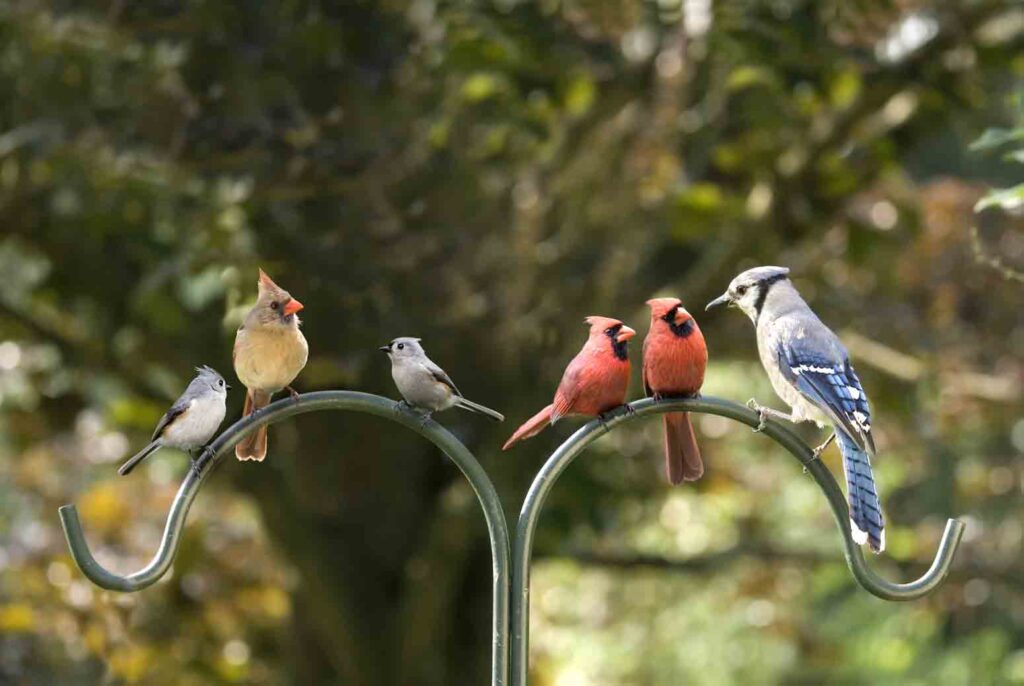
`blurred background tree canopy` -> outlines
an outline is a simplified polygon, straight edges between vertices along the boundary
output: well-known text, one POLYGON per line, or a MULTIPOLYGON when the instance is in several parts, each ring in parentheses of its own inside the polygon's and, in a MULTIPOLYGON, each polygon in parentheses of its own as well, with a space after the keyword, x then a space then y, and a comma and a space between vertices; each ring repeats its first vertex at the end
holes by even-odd
MULTIPOLYGON (((460 412, 439 417, 485 462, 513 518, 531 476, 571 426, 560 426, 505 455, 497 447, 518 422, 549 401, 564 364, 585 337, 583 316, 607 313, 646 331, 645 298, 675 293, 699 318, 711 349, 707 394, 778 405, 759 367, 750 325, 739 315, 701 312, 739 270, 758 264, 787 264, 808 301, 844 338, 875 404, 880 486, 890 523, 890 550, 874 562, 891 576, 920 574, 949 515, 965 515, 969 527, 954 575, 937 594, 908 606, 885 603, 858 590, 845 569, 831 516, 812 481, 763 438, 713 416, 697 422, 709 469, 702 482, 672 490, 661 476, 660 423, 605 437, 559 484, 538 534, 531 669, 536 686, 715 684, 1024 684, 1024 336, 1022 195, 1024 8, 986 0, 657 0, 448 0, 64 2, 0 1, 0 556, 0 682, 26 685, 129 684, 484 684, 489 675, 489 552, 477 505, 455 470, 426 443, 364 416, 311 415, 275 427, 265 464, 223 463, 195 506, 172 576, 137 596, 102 593, 82 578, 66 552, 55 508, 75 500, 102 562, 124 572, 148 560, 187 458, 167 451, 126 479, 114 467, 139 446, 199 363, 230 373, 233 331, 254 295, 258 265, 303 301, 311 356, 299 390, 350 388, 395 395, 379 345, 398 335, 417 335, 469 396, 510 416, 500 428, 460 412)), ((240 414, 242 392, 235 382, 228 418, 240 414)))

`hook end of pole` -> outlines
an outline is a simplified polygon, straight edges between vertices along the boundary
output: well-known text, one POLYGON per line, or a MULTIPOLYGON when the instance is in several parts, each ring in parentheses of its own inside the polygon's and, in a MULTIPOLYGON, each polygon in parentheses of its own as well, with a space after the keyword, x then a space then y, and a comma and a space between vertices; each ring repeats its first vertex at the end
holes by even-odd
POLYGON ((949 549, 949 557, 951 562, 966 530, 966 523, 959 519, 953 518, 949 518, 940 543, 940 550, 949 549))
POLYGON ((72 558, 82 573, 96 585, 107 590, 125 591, 138 590, 126 578, 110 573, 102 567, 92 554, 85 539, 77 509, 73 504, 61 506, 58 511, 70 553, 72 558))

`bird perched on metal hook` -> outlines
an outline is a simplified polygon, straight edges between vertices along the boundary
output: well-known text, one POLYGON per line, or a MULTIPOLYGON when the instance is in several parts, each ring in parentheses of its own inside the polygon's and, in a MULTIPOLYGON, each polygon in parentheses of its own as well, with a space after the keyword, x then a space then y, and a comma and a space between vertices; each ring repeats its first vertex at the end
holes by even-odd
POLYGON ((501 449, 507 450, 520 441, 532 437, 551 424, 568 415, 599 416, 625 403, 630 374, 630 366, 627 343, 637 333, 618 319, 590 315, 585 321, 590 327, 588 339, 581 350, 567 367, 555 394, 554 401, 517 429, 501 449))
POLYGON ((221 375, 210 367, 204 366, 196 368, 197 375, 157 424, 150 443, 124 463, 118 470, 121 475, 127 475, 142 461, 162 447, 176 448, 189 453, 195 466, 194 451, 205 446, 215 433, 225 417, 227 391, 229 387, 221 375))
MULTIPOLYGON (((696 322, 677 297, 651 299, 646 303, 651 309, 650 328, 643 345, 643 382, 646 393, 656 399, 666 396, 693 396, 698 394, 703 383, 708 359, 708 354, 704 338, 696 322)), ((688 412, 675 412, 663 414, 665 442, 666 474, 671 484, 697 480, 703 475, 704 467, 688 412)))
POLYGON ((456 407, 487 416, 496 421, 504 421, 504 416, 496 411, 466 399, 443 369, 428 358, 420 343, 421 339, 408 337, 395 338, 389 345, 382 346, 378 349, 387 354, 391 362, 393 379, 406 404, 420 411, 427 417, 434 412, 456 407))
POLYGON ((755 325, 760 358, 775 391, 792 409, 790 415, 758 405, 753 399, 749 403, 761 416, 760 431, 769 416, 794 422, 814 421, 819 427, 831 422, 835 433, 813 452, 816 459, 833 439, 837 439, 843 457, 853 538, 860 544, 867 543, 874 552, 881 552, 885 546, 884 521, 871 467, 870 456, 875 454, 868 400, 844 347, 835 334, 823 324, 801 297, 788 278, 789 268, 766 266, 747 270, 733 279, 725 294, 709 303, 706 309, 725 304, 737 307, 747 314, 755 325))
MULTIPOLYGON (((261 269, 258 284, 258 299, 237 331, 233 352, 233 363, 238 378, 247 388, 243 416, 248 416, 268 405, 273 394, 286 388, 294 399, 299 395, 289 386, 305 366, 308 355, 308 343, 299 328, 301 322, 296 314, 303 309, 303 305, 271 280, 261 269)), ((267 452, 267 427, 263 425, 236 445, 235 451, 237 459, 263 461, 267 452)))

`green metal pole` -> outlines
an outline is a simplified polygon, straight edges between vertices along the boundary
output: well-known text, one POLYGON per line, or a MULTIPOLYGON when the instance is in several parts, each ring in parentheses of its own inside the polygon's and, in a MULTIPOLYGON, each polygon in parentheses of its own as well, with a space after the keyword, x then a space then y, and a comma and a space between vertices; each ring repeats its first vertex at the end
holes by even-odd
POLYGON ((468 449, 454 436, 440 425, 400 406, 392 400, 364 393, 344 391, 324 391, 300 395, 296 401, 286 397, 251 416, 238 421, 222 433, 210 446, 212 456, 198 470, 187 475, 172 504, 158 549, 150 563, 136 573, 121 575, 108 571, 96 561, 87 544, 75 505, 64 505, 59 512, 72 557, 85 576, 98 586, 112 591, 135 592, 152 585, 168 571, 177 551, 189 509, 201 486, 211 472, 210 464, 229 454, 236 443, 261 425, 274 423, 293 416, 324 410, 343 410, 361 412, 392 420, 425 437, 445 453, 460 469, 471 485, 482 507, 491 544, 493 569, 492 624, 492 686, 506 686, 508 677, 510 558, 510 544, 504 512, 493 485, 483 468, 468 449))
MULTIPOLYGON (((513 548, 512 635, 512 686, 528 686, 530 587, 530 568, 534 535, 542 507, 559 476, 587 447, 605 433, 623 424, 643 418, 674 411, 712 414, 729 418, 755 428, 760 422, 759 414, 744 406, 717 398, 703 397, 687 399, 641 400, 630 404, 633 413, 622 412, 602 423, 594 419, 578 430, 553 453, 534 480, 524 502, 518 522, 513 548)), ((811 449, 789 428, 775 421, 769 421, 763 433, 787 449, 813 477, 826 496, 843 541, 847 564, 856 581, 869 592, 885 600, 904 601, 917 599, 935 590, 947 576, 964 530, 964 523, 954 519, 949 520, 931 567, 917 580, 902 584, 894 583, 880 577, 868 567, 860 547, 851 537, 846 499, 831 473, 821 460, 814 459, 811 449)))

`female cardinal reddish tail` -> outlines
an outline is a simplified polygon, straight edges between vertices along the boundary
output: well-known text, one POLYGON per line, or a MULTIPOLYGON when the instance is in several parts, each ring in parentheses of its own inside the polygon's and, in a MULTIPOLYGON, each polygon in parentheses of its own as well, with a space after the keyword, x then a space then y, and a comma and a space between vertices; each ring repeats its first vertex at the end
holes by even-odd
MULTIPOLYGON (((249 460, 261 461, 266 458, 268 441, 267 425, 262 425, 255 432, 244 438, 235 446, 236 458, 242 461, 249 460)), ((243 413, 243 417, 248 416, 268 405, 271 398, 270 394, 250 390, 246 393, 243 413)))
POLYGON ((530 419, 518 428, 502 447, 503 451, 507 450, 520 441, 531 437, 540 432, 550 424, 552 415, 554 408, 554 404, 549 404, 530 419))
POLYGON ((663 416, 665 440, 666 474, 671 484, 677 485, 684 481, 695 481, 701 478, 704 472, 704 466, 688 413, 668 413, 663 416))

